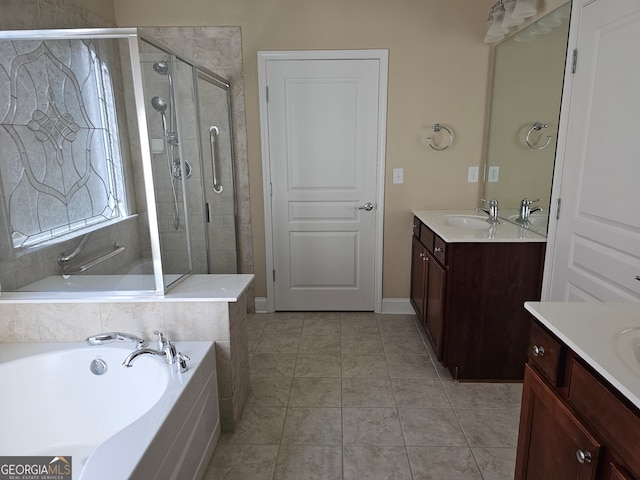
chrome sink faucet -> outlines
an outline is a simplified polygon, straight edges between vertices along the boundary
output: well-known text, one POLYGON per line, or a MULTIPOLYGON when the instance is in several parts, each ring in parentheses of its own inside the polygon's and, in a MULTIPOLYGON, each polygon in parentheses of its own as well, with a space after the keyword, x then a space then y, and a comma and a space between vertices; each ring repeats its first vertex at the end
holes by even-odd
POLYGON ((489 208, 478 207, 475 212, 482 212, 486 213, 489 217, 487 218, 487 222, 493 225, 499 224, 500 222, 498 218, 498 203, 497 199, 493 198, 490 200, 481 199, 481 202, 488 204, 489 208))
POLYGON ((531 208, 531 205, 536 202, 540 201, 540 199, 530 200, 527 198, 523 198, 520 205, 519 214, 517 220, 518 223, 527 224, 529 223, 529 216, 533 213, 538 211, 542 211, 542 207, 537 207, 531 208))
POLYGON ((149 343, 144 339, 135 335, 119 332, 109 332, 88 337, 85 341, 91 345, 101 345, 111 343, 117 341, 130 341, 136 343, 136 348, 139 349, 146 347, 149 343))
POLYGON ((190 360, 188 356, 176 351, 175 347, 163 334, 157 330, 153 332, 158 336, 157 345, 157 350, 146 348, 137 349, 126 357, 123 362, 123 366, 128 367, 132 367, 135 359, 142 355, 151 355, 164 357, 164 361, 168 366, 176 365, 176 373, 185 373, 188 369, 186 361, 190 360))

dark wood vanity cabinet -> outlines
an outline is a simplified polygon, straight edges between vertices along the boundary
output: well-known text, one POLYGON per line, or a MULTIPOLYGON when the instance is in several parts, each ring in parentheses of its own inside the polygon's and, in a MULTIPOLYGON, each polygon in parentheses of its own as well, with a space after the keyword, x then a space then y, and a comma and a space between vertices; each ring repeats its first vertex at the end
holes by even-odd
POLYGON ((537 322, 533 320, 529 350, 529 360, 525 372, 516 463, 516 480, 557 479, 640 480, 640 410, 629 402, 603 378, 558 339, 537 322))
POLYGON ((438 358, 458 380, 522 380, 529 334, 529 317, 523 307, 524 302, 539 300, 545 247, 545 242, 491 242, 447 243, 414 216, 412 248, 411 287, 411 302, 430 339, 438 358))

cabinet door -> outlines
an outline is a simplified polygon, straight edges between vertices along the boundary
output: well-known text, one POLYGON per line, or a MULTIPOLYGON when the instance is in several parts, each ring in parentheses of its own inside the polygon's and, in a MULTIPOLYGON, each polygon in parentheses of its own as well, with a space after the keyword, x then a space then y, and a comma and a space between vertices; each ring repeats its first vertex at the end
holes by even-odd
POLYGON ((427 275, 426 298, 425 326, 431 338, 438 360, 443 360, 444 319, 445 301, 446 271, 428 251, 427 254, 427 275))
POLYGON ((623 468, 613 463, 609 463, 606 467, 602 477, 603 480, 633 480, 633 477, 628 474, 623 468))
POLYGON ((410 301, 421 323, 424 324, 425 316, 425 292, 426 286, 427 258, 427 250, 418 239, 414 236, 412 240, 411 283, 410 291, 411 289, 410 301))
POLYGON ((586 480, 595 478, 602 445, 598 442, 565 404, 537 374, 530 366, 526 364, 516 467, 516 480, 536 480, 565 479, 586 480))

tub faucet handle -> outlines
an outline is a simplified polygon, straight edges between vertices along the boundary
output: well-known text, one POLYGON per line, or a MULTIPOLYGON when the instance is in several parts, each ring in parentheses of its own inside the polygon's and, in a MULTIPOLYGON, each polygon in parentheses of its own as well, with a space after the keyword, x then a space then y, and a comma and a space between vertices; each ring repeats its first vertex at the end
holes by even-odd
POLYGON ((190 360, 190 357, 189 357, 181 352, 178 352, 176 356, 177 361, 176 362, 176 372, 180 374, 184 373, 189 370, 186 362, 190 360))
POLYGON ((165 362, 170 365, 173 365, 177 360, 177 354, 175 346, 166 338, 162 332, 157 330, 153 332, 158 336, 157 347, 158 352, 165 354, 165 362))
POLYGON ((157 341, 158 350, 160 351, 164 351, 170 342, 167 340, 163 333, 158 330, 154 330, 154 334, 158 336, 157 341))

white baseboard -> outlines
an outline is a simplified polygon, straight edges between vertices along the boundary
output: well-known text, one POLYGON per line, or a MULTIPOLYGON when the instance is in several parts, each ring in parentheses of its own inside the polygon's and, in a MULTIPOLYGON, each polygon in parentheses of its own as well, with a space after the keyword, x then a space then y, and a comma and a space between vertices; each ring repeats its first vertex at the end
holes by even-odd
MULTIPOLYGON (((387 298, 382 300, 382 311, 379 313, 388 314, 413 314, 415 313, 408 298, 387 298)), ((267 313, 267 301, 266 297, 255 297, 255 313, 267 313)))
POLYGON ((382 303, 382 312, 379 313, 388 314, 413 314, 415 313, 409 299, 407 298, 383 298, 382 303))
POLYGON ((267 313, 267 298, 265 297, 256 297, 255 300, 255 312, 258 313, 267 313))

